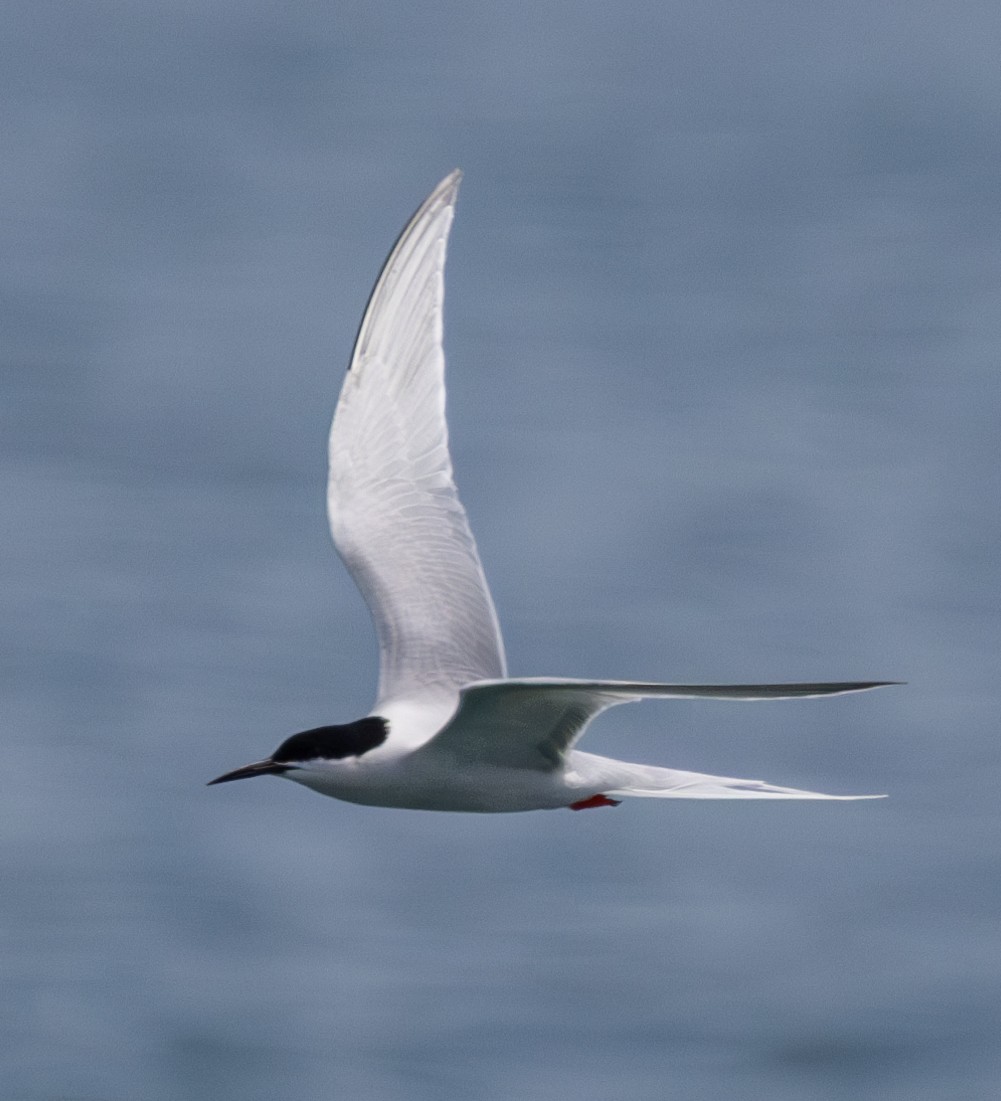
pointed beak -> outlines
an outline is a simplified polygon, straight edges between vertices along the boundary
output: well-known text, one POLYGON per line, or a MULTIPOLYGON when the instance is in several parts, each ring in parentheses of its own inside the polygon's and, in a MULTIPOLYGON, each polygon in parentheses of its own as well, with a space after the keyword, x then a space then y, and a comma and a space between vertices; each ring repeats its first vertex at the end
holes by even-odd
POLYGON ((222 775, 208 782, 207 786, 218 784, 226 782, 270 774, 279 775, 289 771, 290 765, 278 764, 269 759, 253 763, 222 775))

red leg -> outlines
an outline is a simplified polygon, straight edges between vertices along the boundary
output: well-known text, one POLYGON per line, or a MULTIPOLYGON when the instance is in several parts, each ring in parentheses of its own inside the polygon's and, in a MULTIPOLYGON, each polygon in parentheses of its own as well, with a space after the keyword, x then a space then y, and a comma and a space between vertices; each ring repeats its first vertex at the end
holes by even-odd
POLYGON ((612 799, 603 794, 596 794, 596 795, 569 805, 569 809, 577 811, 599 807, 619 805, 621 801, 612 799))

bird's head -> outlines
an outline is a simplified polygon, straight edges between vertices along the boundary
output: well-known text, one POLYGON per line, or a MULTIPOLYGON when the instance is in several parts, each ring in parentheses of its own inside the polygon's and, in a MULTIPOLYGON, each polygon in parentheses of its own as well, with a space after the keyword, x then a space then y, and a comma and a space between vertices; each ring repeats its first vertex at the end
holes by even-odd
POLYGON ((265 775, 286 775, 291 779, 296 779, 295 772, 308 770, 311 764, 356 759, 383 743, 388 735, 388 722, 380 717, 371 716, 352 723, 319 727, 295 734, 284 740, 271 756, 224 774, 209 782, 209 786, 225 782, 265 775))

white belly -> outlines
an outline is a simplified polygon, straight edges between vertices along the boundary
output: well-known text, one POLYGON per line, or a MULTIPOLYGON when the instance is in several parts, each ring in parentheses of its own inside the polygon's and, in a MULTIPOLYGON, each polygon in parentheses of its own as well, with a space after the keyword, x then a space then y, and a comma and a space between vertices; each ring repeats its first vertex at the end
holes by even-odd
POLYGON ((389 761, 317 762, 313 765, 285 773, 286 777, 324 795, 359 804, 410 809, 482 813, 501 813, 565 807, 582 797, 581 791, 569 784, 562 770, 544 771, 499 768, 492 766, 466 766, 443 770, 409 757, 389 761))

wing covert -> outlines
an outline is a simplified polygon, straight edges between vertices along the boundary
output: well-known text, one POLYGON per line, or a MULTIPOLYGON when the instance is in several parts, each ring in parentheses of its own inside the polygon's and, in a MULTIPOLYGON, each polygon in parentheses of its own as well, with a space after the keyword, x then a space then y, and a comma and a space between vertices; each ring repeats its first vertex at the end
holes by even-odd
POLYGON ((461 760, 510 768, 550 771, 560 767, 566 752, 583 732, 590 721, 608 707, 642 698, 636 694, 602 690, 598 684, 526 678, 486 682, 467 686, 461 691, 459 707, 446 726, 428 742, 421 752, 435 755, 442 753, 461 760))

